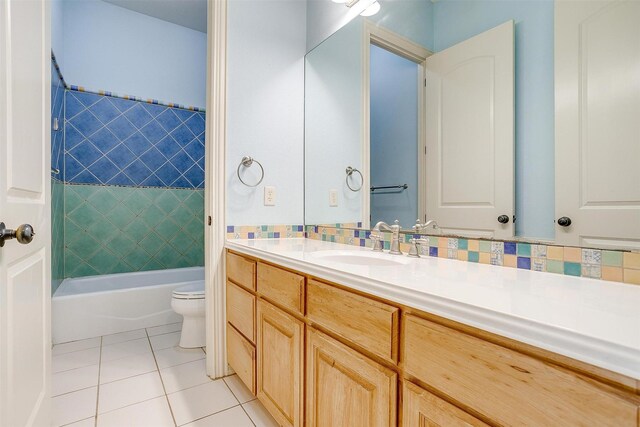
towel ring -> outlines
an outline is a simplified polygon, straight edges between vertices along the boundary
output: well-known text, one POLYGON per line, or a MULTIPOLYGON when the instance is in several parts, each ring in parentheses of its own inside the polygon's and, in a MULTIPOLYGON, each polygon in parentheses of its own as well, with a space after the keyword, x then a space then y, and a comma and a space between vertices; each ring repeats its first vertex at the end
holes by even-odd
POLYGON ((256 160, 249 156, 244 156, 238 166, 237 171, 237 175, 240 181, 245 185, 249 187, 255 187, 259 185, 263 181, 264 175, 264 169, 260 162, 256 160), (255 162, 260 167, 261 171, 261 176, 258 182, 252 185, 248 184, 241 178, 240 173, 240 168, 243 166, 248 168, 255 162))
POLYGON ((364 180, 363 177, 362 173, 357 169, 350 166, 349 165, 346 169, 346 177, 345 181, 347 186, 351 191, 356 192, 360 191, 363 185, 364 180), (356 172, 360 175, 361 181, 360 186, 356 189, 353 188, 349 183, 349 177, 355 172, 356 172))

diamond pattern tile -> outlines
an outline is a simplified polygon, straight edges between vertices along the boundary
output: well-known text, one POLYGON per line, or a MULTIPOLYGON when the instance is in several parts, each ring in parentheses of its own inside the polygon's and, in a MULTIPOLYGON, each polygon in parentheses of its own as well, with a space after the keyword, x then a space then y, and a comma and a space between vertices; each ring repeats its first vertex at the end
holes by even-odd
POLYGON ((52 125, 51 138, 51 209, 52 237, 51 257, 52 279, 52 294, 64 278, 64 186, 62 181, 64 176, 64 134, 63 130, 64 122, 64 86, 60 78, 53 60, 52 59, 51 76, 51 113, 52 121, 57 119, 59 128, 55 132, 52 125), (59 173, 53 171, 58 169, 59 173))
POLYGON ((64 222, 64 240, 65 244, 64 259, 65 277, 77 277, 89 275, 106 274, 204 265, 204 233, 203 226, 204 192, 199 189, 136 188, 98 185, 80 185, 66 184, 64 190, 65 217, 64 222))
MULTIPOLYGON (((72 90, 65 90, 66 107, 64 163, 65 167, 64 182, 79 184, 99 184, 200 189, 204 187, 204 138, 205 112, 198 112, 72 90)), ((58 144, 57 149, 62 153, 62 144, 58 144)), ((62 163, 60 154, 56 158, 62 163)))

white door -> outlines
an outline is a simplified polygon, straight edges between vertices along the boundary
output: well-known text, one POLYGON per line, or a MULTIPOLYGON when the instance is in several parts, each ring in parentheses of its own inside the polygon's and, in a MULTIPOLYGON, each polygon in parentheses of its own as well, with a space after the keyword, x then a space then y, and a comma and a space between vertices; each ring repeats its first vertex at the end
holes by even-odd
POLYGON ((561 244, 570 245, 640 249, 640 1, 565 1, 556 1, 555 18, 556 189, 556 241, 561 244))
POLYGON ((431 56, 426 59, 426 101, 427 167, 426 178, 427 218, 436 220, 444 233, 501 238, 508 238, 514 236, 514 21, 510 21, 431 56))
POLYGON ((36 236, 30 244, 21 244, 15 239, 6 241, 0 252, 0 426, 42 426, 50 424, 50 228, 50 148, 50 22, 49 1, 2 0, 0 4, 0 222, 4 222, 8 228, 15 229, 21 224, 31 224, 35 230, 36 236))

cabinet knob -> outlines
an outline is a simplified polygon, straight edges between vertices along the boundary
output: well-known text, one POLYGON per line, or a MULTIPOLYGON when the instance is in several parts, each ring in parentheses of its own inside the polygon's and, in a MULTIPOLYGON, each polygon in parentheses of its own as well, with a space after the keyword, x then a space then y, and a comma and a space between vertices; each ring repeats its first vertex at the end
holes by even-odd
POLYGON ((507 224, 509 221, 509 216, 505 215, 500 215, 497 219, 499 223, 503 224, 507 224))
POLYGON ((570 218, 568 217, 561 217, 557 220, 557 224, 563 227, 567 227, 571 225, 572 222, 570 218))

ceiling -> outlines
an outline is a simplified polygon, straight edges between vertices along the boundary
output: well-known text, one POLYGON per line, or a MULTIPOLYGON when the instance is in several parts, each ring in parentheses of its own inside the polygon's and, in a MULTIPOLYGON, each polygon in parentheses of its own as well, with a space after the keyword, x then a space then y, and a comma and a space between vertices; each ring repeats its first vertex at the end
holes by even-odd
POLYGON ((103 0, 103 1, 137 12, 198 31, 207 33, 207 0, 103 0))

